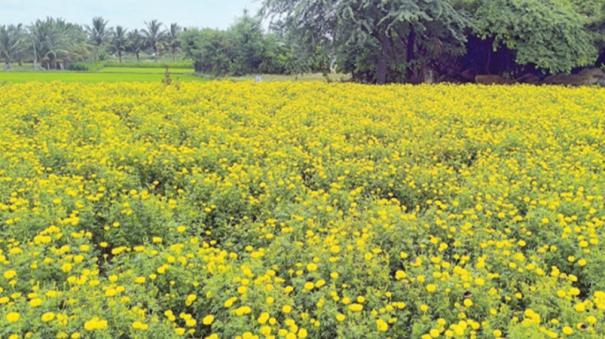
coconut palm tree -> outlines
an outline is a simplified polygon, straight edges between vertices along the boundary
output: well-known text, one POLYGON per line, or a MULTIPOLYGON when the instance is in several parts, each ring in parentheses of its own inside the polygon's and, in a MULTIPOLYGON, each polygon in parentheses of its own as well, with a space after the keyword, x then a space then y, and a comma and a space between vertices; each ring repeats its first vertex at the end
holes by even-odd
POLYGON ((27 49, 27 33, 21 24, 17 25, 0 26, 0 58, 4 59, 6 69, 11 69, 11 62, 16 61, 20 62, 21 59, 27 49))
POLYGON ((138 63, 140 60, 140 54, 145 48, 145 39, 141 32, 137 28, 127 34, 127 50, 135 55, 138 63))
POLYGON ((174 60, 176 60, 176 55, 180 48, 180 35, 182 31, 182 28, 176 23, 172 23, 169 28, 166 39, 168 48, 169 48, 174 60))
POLYGON ((111 33, 107 28, 108 21, 100 17, 94 17, 92 20, 92 25, 86 28, 88 32, 90 43, 94 46, 95 54, 95 60, 99 60, 99 54, 100 50, 105 43, 109 40, 111 33))
POLYGON ((128 42, 127 35, 127 31, 124 27, 117 25, 113 31, 111 42, 111 47, 114 52, 117 53, 120 64, 122 61, 122 54, 126 49, 128 42))
POLYGON ((34 52, 34 64, 41 63, 44 68, 53 69, 62 67, 70 61, 82 59, 88 55, 88 46, 86 40, 86 32, 81 26, 68 23, 61 19, 55 19, 50 17, 43 20, 38 19, 30 28, 31 41, 34 52))
POLYGON ((161 47, 161 43, 162 43, 165 37, 165 33, 162 29, 162 23, 155 19, 154 19, 149 22, 145 23, 146 27, 143 31, 143 35, 144 35, 147 46, 152 50, 154 55, 154 59, 157 61, 161 47))

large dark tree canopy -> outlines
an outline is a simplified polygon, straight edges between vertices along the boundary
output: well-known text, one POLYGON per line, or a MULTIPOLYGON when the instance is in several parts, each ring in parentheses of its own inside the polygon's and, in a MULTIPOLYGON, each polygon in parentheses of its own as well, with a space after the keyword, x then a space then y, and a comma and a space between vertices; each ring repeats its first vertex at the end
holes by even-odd
MULTIPOLYGON (((568 72, 575 68, 594 64, 602 47, 605 10, 605 0, 338 0, 265 0, 263 11, 273 22, 275 27, 296 36, 300 43, 315 51, 317 44, 334 57, 341 70, 352 73, 357 80, 381 83, 396 81, 406 81, 411 82, 429 80, 432 72, 443 74, 457 66, 457 56, 466 53, 466 47, 476 47, 482 44, 465 44, 469 38, 477 38, 489 45, 494 52, 504 50, 514 63, 547 73, 568 72)), ((480 62, 488 64, 483 70, 490 72, 490 52, 480 62)))
POLYGON ((295 32, 303 43, 312 48, 317 44, 325 45, 325 50, 330 50, 334 53, 343 69, 361 80, 383 83, 388 81, 417 80, 423 67, 434 62, 443 54, 456 54, 462 50, 465 40, 464 30, 471 23, 463 9, 456 8, 450 0, 394 0, 390 1, 376 0, 323 1, 305 0, 266 0, 264 8, 265 13, 275 19, 279 27, 295 32))
POLYGON ((594 40, 595 36, 585 27, 589 22, 588 16, 578 12, 571 2, 553 0, 479 0, 477 9, 474 14, 475 22, 474 30, 476 34, 485 39, 491 39, 495 50, 503 46, 516 51, 516 63, 521 64, 533 64, 538 68, 550 72, 569 72, 575 67, 593 64, 597 56, 597 51, 594 40))

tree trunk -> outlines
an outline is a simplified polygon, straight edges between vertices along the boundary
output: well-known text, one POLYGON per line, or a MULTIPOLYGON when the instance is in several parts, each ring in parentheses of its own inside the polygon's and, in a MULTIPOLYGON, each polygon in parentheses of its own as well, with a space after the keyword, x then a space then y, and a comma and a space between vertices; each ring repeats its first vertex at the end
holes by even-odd
POLYGON ((381 47, 380 55, 379 55, 376 67, 376 84, 386 84, 387 80, 389 61, 389 54, 391 50, 391 42, 388 36, 384 34, 379 33, 377 37, 380 43, 381 47))
POLYGON ((597 60, 596 65, 598 67, 605 65, 605 50, 602 50, 597 60))
POLYGON ((141 62, 140 61, 140 52, 136 51, 138 52, 135 52, 136 60, 137 58, 137 63, 141 62))
POLYGON ((119 49, 118 52, 119 63, 122 63, 122 53, 119 49))
POLYGON ((406 77, 407 82, 415 82, 415 74, 414 69, 413 62, 415 58, 415 54, 416 32, 412 26, 408 34, 406 46, 406 60, 407 64, 406 77))
POLYGON ((202 66, 200 61, 195 61, 194 64, 194 68, 196 73, 200 73, 204 70, 202 70, 202 66))
POLYGON ((378 60, 376 72, 376 82, 379 84, 385 84, 386 82, 387 68, 387 59, 385 54, 383 50, 378 60))

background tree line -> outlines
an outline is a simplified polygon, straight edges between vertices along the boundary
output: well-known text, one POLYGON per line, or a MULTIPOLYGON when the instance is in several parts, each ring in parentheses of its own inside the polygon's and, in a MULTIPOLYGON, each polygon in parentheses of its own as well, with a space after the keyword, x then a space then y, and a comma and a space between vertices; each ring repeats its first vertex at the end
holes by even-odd
POLYGON ((551 74, 577 72, 582 68, 602 65, 605 61, 605 0, 342 0, 338 1, 296 0, 264 0, 261 12, 254 16, 246 12, 228 29, 182 28, 177 24, 165 25, 156 20, 147 21, 144 28, 129 30, 121 26, 110 27, 107 20, 98 17, 87 27, 52 18, 38 20, 30 25, 0 25, 0 56, 8 69, 14 63, 31 62, 46 69, 58 69, 81 62, 97 62, 113 58, 120 62, 126 56, 140 60, 143 56, 155 60, 162 58, 191 60, 196 71, 216 75, 263 73, 341 72, 350 74, 355 81, 375 83, 399 82, 464 81, 474 80, 477 75, 497 74, 507 79, 537 79, 551 74), (263 20, 269 25, 264 29, 263 20))
POLYGON ((143 57, 153 60, 190 60, 197 71, 217 75, 259 73, 289 73, 297 70, 291 66, 292 52, 277 34, 263 31, 260 17, 254 17, 246 12, 227 30, 183 28, 176 23, 165 25, 157 20, 151 20, 145 23, 145 28, 129 30, 122 26, 110 26, 108 20, 101 17, 93 18, 90 25, 81 25, 70 23, 62 19, 50 18, 37 20, 30 25, 0 25, 0 57, 4 62, 4 69, 10 69, 16 64, 33 63, 34 67, 52 70, 68 68, 78 70, 82 67, 113 60, 120 64, 126 56, 140 62, 143 57))
POLYGON ((29 26, 20 25, 0 25, 0 57, 4 60, 5 68, 10 69, 13 63, 33 62, 34 66, 41 67, 45 69, 62 69, 77 62, 88 61, 98 61, 107 59, 110 53, 115 55, 121 63, 124 53, 132 53, 139 61, 141 53, 148 52, 156 59, 162 52, 171 53, 176 59, 179 43, 179 36, 182 28, 176 24, 171 24, 166 30, 158 20, 152 20, 146 23, 144 29, 135 29, 130 31, 121 26, 110 27, 107 20, 100 17, 93 18, 90 26, 84 26, 51 17, 37 20, 29 26))
POLYGON ((601 65, 605 62, 605 0, 352 0, 330 1, 302 0, 264 0, 263 14, 272 20, 274 29, 283 32, 297 41, 299 46, 304 46, 306 54, 313 56, 319 51, 332 57, 339 70, 350 74, 358 81, 378 83, 470 80, 478 74, 500 74, 508 79, 571 72, 583 67, 601 65))

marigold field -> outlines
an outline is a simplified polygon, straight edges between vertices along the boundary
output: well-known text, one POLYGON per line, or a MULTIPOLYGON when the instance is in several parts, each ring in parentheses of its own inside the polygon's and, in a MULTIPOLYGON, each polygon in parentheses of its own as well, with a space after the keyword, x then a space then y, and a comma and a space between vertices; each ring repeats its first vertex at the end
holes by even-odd
POLYGON ((169 86, 129 83, 103 84, 28 83, 0 86, 0 338, 305 338, 498 338, 601 338, 605 336, 605 93, 604 89, 518 86, 504 87, 434 85, 377 87, 349 84, 207 82, 169 86))

